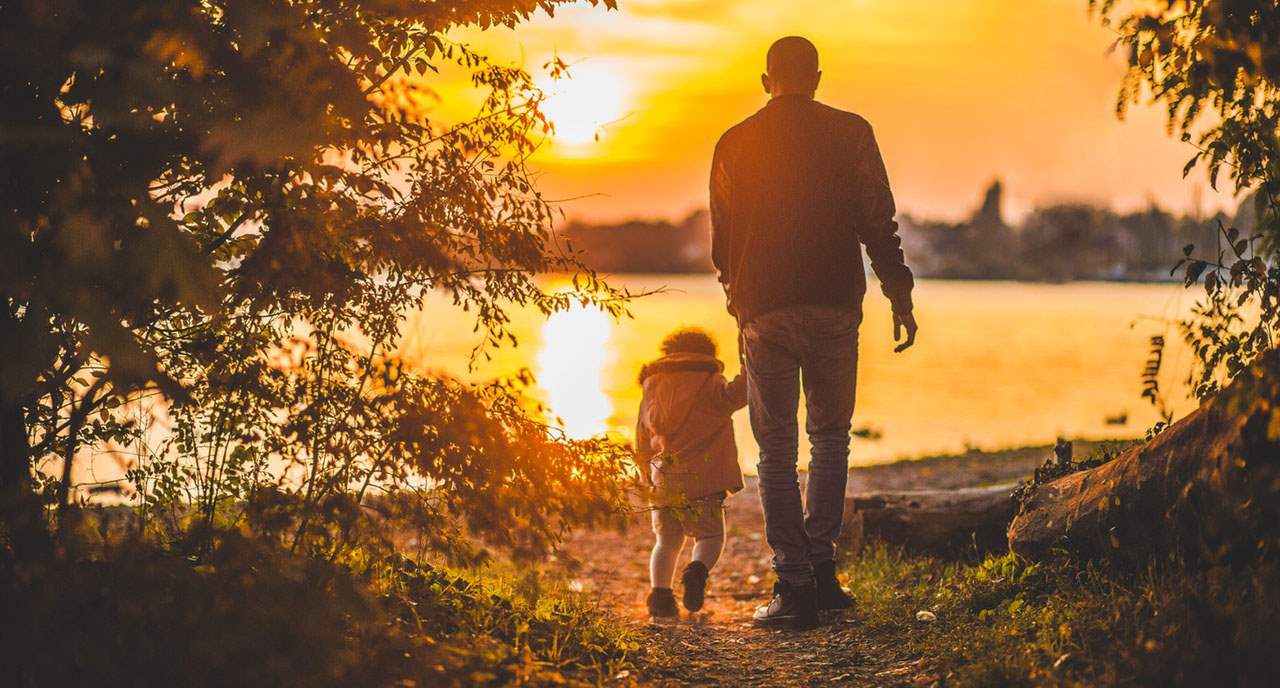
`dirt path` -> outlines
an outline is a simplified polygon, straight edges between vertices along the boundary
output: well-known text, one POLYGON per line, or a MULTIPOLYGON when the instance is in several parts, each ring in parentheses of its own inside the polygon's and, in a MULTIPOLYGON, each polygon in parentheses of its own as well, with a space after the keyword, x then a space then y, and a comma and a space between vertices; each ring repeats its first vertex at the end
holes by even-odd
MULTIPOLYGON (((653 540, 646 521, 625 533, 600 532, 582 533, 566 544, 566 552, 583 563, 578 575, 580 583, 658 649, 655 665, 645 671, 644 684, 660 686, 904 686, 933 684, 933 678, 919 658, 907 656, 888 639, 870 636, 863 629, 857 611, 826 617, 820 628, 802 633, 762 630, 750 625, 752 610, 769 599, 773 583, 769 549, 763 537, 763 518, 753 478, 745 490, 728 500, 728 537, 725 551, 710 579, 706 609, 696 616, 684 614, 677 625, 659 626, 649 624, 644 602, 648 590, 647 555, 653 540)), ((945 488, 996 482, 1024 475, 1043 457, 1043 450, 994 454, 975 454, 921 462, 902 463, 851 471, 849 493, 882 490, 945 488)), ((689 558, 688 546, 681 559, 681 567, 689 558)))

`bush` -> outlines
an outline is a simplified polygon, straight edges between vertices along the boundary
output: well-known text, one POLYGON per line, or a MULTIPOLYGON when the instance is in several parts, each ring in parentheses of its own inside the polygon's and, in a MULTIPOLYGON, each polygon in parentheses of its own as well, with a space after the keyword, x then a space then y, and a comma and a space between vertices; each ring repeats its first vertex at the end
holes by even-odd
POLYGON ((219 686, 552 685, 594 683, 623 669, 634 643, 581 601, 557 592, 531 599, 510 586, 504 589, 399 557, 382 558, 359 568, 291 554, 274 544, 225 531, 213 536, 214 546, 199 563, 168 550, 137 541, 114 546, 94 558, 55 557, 0 561, 0 627, 5 641, 0 646, 0 671, 17 687, 73 684, 219 686))

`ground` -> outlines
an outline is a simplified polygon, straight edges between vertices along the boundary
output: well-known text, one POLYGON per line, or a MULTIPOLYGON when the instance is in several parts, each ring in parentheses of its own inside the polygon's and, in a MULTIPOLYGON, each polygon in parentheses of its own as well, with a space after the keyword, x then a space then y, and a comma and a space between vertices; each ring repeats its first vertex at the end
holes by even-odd
MULTIPOLYGON (((648 588, 647 555, 653 539, 643 521, 625 532, 582 532, 567 543, 564 552, 581 563, 576 583, 596 596, 607 609, 637 630, 648 646, 641 684, 661 686, 737 685, 742 686, 903 686, 932 684, 935 680, 928 662, 903 652, 893 638, 866 632, 858 611, 827 617, 820 628, 800 634, 756 629, 749 621, 755 607, 768 601, 771 591, 770 552, 763 536, 763 521, 755 480, 748 479, 746 489, 727 500, 728 537, 724 554, 710 577, 706 609, 695 616, 685 614, 677 625, 650 625, 644 604, 648 588)), ((942 489, 1004 482, 1025 477, 1048 455, 1047 447, 995 453, 972 452, 956 456, 855 469, 850 472, 849 493, 885 490, 942 489)), ((903 624, 919 623, 913 618, 903 618, 903 624)), ((690 555, 687 547, 681 563, 690 555)))

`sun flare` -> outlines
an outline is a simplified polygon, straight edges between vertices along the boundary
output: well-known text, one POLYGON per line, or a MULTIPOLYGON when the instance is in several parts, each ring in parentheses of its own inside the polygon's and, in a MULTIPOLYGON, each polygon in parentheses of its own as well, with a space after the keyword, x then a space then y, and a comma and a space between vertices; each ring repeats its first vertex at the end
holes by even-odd
POLYGON ((618 73, 603 63, 584 62, 570 67, 566 74, 558 78, 545 77, 537 83, 545 98, 539 107, 554 127, 553 139, 560 144, 579 148, 586 147, 604 137, 609 126, 625 115, 626 86, 618 73))
POLYGON ((568 310, 552 314, 542 327, 542 345, 538 355, 538 383, 546 395, 546 401, 552 415, 561 421, 564 432, 571 438, 584 439, 606 432, 613 408, 611 400, 604 388, 603 376, 609 361, 613 321, 600 309, 575 305, 568 310))

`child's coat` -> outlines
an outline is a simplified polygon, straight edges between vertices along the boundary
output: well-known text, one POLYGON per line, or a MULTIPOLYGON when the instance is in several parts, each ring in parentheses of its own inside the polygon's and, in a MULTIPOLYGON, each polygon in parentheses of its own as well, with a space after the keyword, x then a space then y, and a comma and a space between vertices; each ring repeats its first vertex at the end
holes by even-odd
POLYGON ((661 358, 643 367, 640 376, 643 392, 636 432, 636 453, 642 469, 653 478, 658 502, 700 498, 719 493, 734 493, 744 488, 731 419, 732 413, 746 405, 746 381, 742 375, 728 382, 723 373, 723 364, 714 357, 695 353, 678 353, 661 358))

